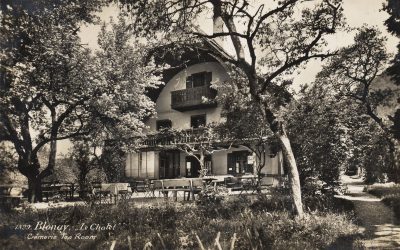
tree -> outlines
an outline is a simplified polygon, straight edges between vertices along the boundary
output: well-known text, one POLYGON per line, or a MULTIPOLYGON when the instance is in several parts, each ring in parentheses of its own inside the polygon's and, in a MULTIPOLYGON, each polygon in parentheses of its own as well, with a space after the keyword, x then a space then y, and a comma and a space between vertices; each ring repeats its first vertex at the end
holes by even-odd
MULTIPOLYGON (((396 127, 390 124, 390 116, 386 117, 378 113, 378 106, 385 106, 394 107, 400 95, 400 89, 396 85, 388 86, 379 86, 387 84, 385 81, 378 81, 378 75, 384 71, 389 57, 385 49, 385 38, 380 36, 380 32, 373 28, 361 27, 354 39, 354 44, 340 50, 336 56, 329 59, 323 70, 319 73, 318 78, 322 79, 327 84, 332 85, 332 89, 339 95, 343 97, 349 98, 358 103, 360 107, 383 131, 390 145, 395 169, 400 173, 398 163, 398 143, 396 127)), ((395 181, 399 181, 399 177, 395 177, 395 181)))
MULTIPOLYGON (((388 19, 385 21, 385 25, 386 25, 389 32, 399 37, 400 35, 400 5, 399 1, 395 0, 388 0, 386 5, 385 3, 383 9, 390 15, 388 19)), ((393 65, 389 67, 387 71, 391 75, 393 80, 398 84, 400 84, 400 42, 397 47, 398 47, 399 52, 398 52, 393 60, 393 65)), ((400 123, 399 119, 395 120, 400 123)))
MULTIPOLYGON (((393 0, 388 0, 388 4, 384 5, 384 9, 390 14, 390 17, 384 22, 387 27, 388 31, 400 38, 400 5, 399 1, 393 0)), ((398 52, 392 62, 393 64, 386 70, 392 77, 395 83, 399 85, 400 83, 400 42, 397 46, 398 52)), ((389 117, 393 123, 393 125, 391 128, 394 134, 396 139, 400 140, 400 108, 398 108, 393 116, 389 117)))
MULTIPOLYGON (((69 157, 73 162, 77 171, 77 177, 79 188, 79 190, 83 191, 88 189, 89 182, 88 177, 89 173, 94 169, 99 167, 98 164, 98 158, 96 154, 96 146, 90 145, 90 141, 83 138, 79 138, 81 139, 74 140, 72 149, 70 150, 69 157)), ((81 191, 80 195, 84 195, 86 193, 81 191)))
POLYGON ((219 133, 217 132, 218 128, 215 124, 211 123, 197 128, 187 129, 174 129, 166 128, 159 131, 154 135, 148 134, 146 138, 154 136, 156 140, 160 141, 164 147, 178 150, 187 154, 188 155, 193 157, 200 165, 199 176, 202 177, 208 174, 211 170, 206 163, 206 156, 211 154, 217 150, 221 150, 222 143, 220 139, 219 133))
POLYGON ((132 136, 136 136, 130 132, 133 131, 140 132, 136 134, 141 136, 141 132, 144 127, 143 120, 151 116, 154 112, 154 104, 146 94, 148 89, 154 88, 161 84, 161 73, 166 65, 156 65, 151 57, 149 58, 152 49, 157 46, 158 41, 152 42, 143 41, 132 32, 127 24, 123 15, 119 15, 116 23, 112 18, 108 24, 104 23, 98 36, 98 43, 100 48, 96 53, 96 59, 100 67, 102 75, 108 85, 116 85, 113 91, 114 98, 107 99, 107 103, 109 110, 120 110, 133 121, 129 124, 121 124, 118 119, 121 114, 115 113, 110 115, 114 116, 115 120, 104 120, 106 131, 100 129, 93 138, 98 141, 104 140, 103 149, 98 161, 107 176, 107 181, 116 182, 122 178, 125 163, 124 152, 125 146, 133 142, 132 136), (131 127, 124 127, 120 125, 128 125, 131 127))
MULTIPOLYGON (((110 79, 107 74, 112 70, 107 67, 118 67, 118 65, 106 65, 100 54, 95 59, 88 49, 83 47, 77 34, 82 21, 93 21, 95 17, 91 14, 101 6, 102 1, 55 1, 54 2, 40 1, 27 5, 10 2, 2 6, 2 20, 1 33, 2 37, 0 107, 0 129, 1 141, 10 141, 18 155, 17 169, 28 179, 30 201, 41 201, 41 180, 53 173, 56 161, 57 141, 83 136, 97 132, 96 136, 106 136, 110 134, 120 138, 127 134, 139 134, 145 126, 141 121, 151 113, 153 104, 142 97, 146 88, 160 84, 159 78, 153 75, 157 68, 138 59, 130 68, 129 78, 122 81, 110 79), (46 167, 42 168, 38 158, 38 151, 49 144, 49 154, 46 167)), ((139 46, 130 57, 141 58, 139 46)))
POLYGON ((124 176, 124 172, 126 161, 125 153, 119 141, 111 140, 113 141, 106 141, 102 148, 102 152, 99 158, 99 166, 104 172, 106 177, 107 182, 119 182, 124 176))
POLYGON ((263 3, 243 1, 204 0, 168 1, 162 0, 140 1, 121 0, 120 2, 127 6, 133 17, 133 26, 137 27, 137 31, 150 37, 177 38, 206 40, 210 47, 207 51, 222 62, 228 62, 235 66, 234 70, 239 72, 245 76, 245 81, 238 84, 238 88, 248 88, 252 100, 258 105, 264 119, 276 137, 281 147, 288 166, 295 211, 299 217, 303 215, 299 177, 296 163, 282 117, 285 112, 283 108, 287 102, 291 99, 286 87, 290 82, 292 74, 309 60, 326 58, 333 53, 322 50, 325 44, 324 36, 334 33, 342 26, 342 9, 338 0, 304 1, 299 0, 267 1, 263 3), (216 50, 215 42, 209 42, 213 39, 217 40, 222 38, 229 39, 235 50, 234 55, 216 50), (213 20, 214 27, 220 29, 211 34, 201 31, 196 20, 211 16, 213 20))
MULTIPOLYGON (((349 131, 351 127, 348 120, 354 115, 353 105, 348 101, 337 99, 330 89, 323 85, 316 83, 312 85, 303 87, 296 102, 292 104, 288 117, 288 133, 292 143, 295 157, 299 166, 301 183, 305 184, 311 180, 323 181, 323 188, 333 190, 339 186, 339 182, 340 172, 347 167, 350 154, 352 148, 349 142, 349 131)), ((314 192, 319 190, 306 190, 314 192)))
POLYGON ((12 150, 12 148, 4 143, 0 143, 0 152, 1 150, 0 159, 0 182, 2 183, 6 183, 11 182, 11 176, 10 176, 14 171, 13 167, 16 163, 17 161, 16 152, 12 150))
POLYGON ((62 126, 63 123, 72 123, 79 118, 66 119, 84 101, 73 96, 74 88, 70 88, 65 82, 73 81, 78 83, 74 87, 86 80, 78 77, 88 58, 88 51, 83 51, 79 46, 77 33, 80 20, 93 21, 93 16, 89 13, 96 9, 95 5, 91 6, 84 3, 58 5, 48 9, 46 4, 40 0, 36 4, 24 3, 19 4, 11 1, 3 1, 1 8, 2 25, 1 32, 2 39, 1 70, 1 103, 0 114, 2 141, 6 140, 12 142, 18 155, 18 161, 17 166, 20 172, 28 178, 30 201, 41 199, 40 184, 41 179, 51 174, 55 163, 55 152, 57 144, 57 139, 68 138, 72 135, 82 133, 81 129, 74 131, 75 126, 62 126), (51 144, 48 165, 44 170, 40 172, 40 164, 37 156, 40 149, 49 143, 51 144), (37 139, 33 138, 31 133, 32 129, 39 132, 37 139), (71 98, 58 98, 71 92, 71 98), (68 20, 63 19, 68 16, 68 20))
POLYGON ((258 184, 261 184, 262 170, 265 166, 266 162, 265 160, 267 155, 276 155, 280 149, 279 145, 276 141, 270 128, 266 126, 258 105, 252 101, 248 92, 244 89, 238 89, 234 81, 244 81, 244 79, 238 75, 233 75, 232 73, 229 80, 222 83, 216 83, 215 87, 218 91, 217 101, 222 104, 222 115, 226 120, 217 126, 219 135, 223 140, 232 143, 230 144, 242 145, 248 148, 256 156, 255 169, 258 179, 258 184))

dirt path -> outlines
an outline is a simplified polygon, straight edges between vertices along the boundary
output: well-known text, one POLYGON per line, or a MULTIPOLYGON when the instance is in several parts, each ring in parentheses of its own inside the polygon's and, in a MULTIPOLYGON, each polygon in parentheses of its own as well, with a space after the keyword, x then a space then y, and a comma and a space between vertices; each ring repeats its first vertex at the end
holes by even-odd
POLYGON ((364 237, 363 242, 366 247, 372 249, 400 249, 400 227, 395 218, 392 210, 381 202, 380 198, 367 193, 363 192, 364 185, 361 178, 354 179, 348 176, 343 176, 342 180, 344 184, 347 184, 349 193, 342 197, 346 199, 351 200, 354 204, 356 216, 364 237))

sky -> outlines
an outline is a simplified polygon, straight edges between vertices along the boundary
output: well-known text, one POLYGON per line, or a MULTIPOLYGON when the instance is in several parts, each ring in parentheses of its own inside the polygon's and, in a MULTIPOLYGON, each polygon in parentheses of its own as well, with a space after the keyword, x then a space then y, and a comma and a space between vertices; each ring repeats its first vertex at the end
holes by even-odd
MULTIPOLYGON (((380 11, 382 8, 382 4, 387 0, 344 0, 343 5, 344 13, 347 20, 347 24, 351 27, 360 27, 366 24, 376 26, 382 33, 382 34, 388 38, 387 43, 387 49, 389 53, 396 53, 396 46, 399 42, 398 38, 388 33, 384 25, 384 21, 390 16, 384 11, 380 11)), ((303 83, 309 83, 313 81, 316 75, 321 69, 320 61, 315 60, 308 63, 305 70, 295 79, 294 83, 295 87, 303 83)), ((337 33, 328 39, 329 46, 336 47, 341 47, 352 44, 354 34, 337 33)))
MULTIPOLYGON (((387 45, 387 50, 391 53, 395 53, 399 39, 389 34, 384 25, 384 21, 388 18, 388 14, 384 11, 381 11, 382 5, 387 0, 343 0, 343 5, 344 13, 348 25, 355 28, 363 26, 365 24, 375 26, 388 38, 387 45)), ((294 79, 293 89, 296 90, 304 83, 310 83, 314 80, 315 76, 321 69, 321 65, 320 61, 315 60, 309 62, 304 70, 298 75, 294 79)), ((93 49, 98 48, 97 41, 97 35, 100 30, 100 26, 98 25, 81 26, 80 34, 83 44, 93 49)), ((349 34, 343 33, 338 33, 328 38, 329 48, 337 48, 351 44, 353 40, 354 33, 349 34)), ((104 8, 98 15, 102 21, 107 22, 109 21, 110 17, 116 17, 118 13, 118 8, 114 5, 104 8)), ((67 142, 61 142, 60 144, 59 152, 66 153, 70 144, 67 142)), ((202 24, 201 28, 205 30, 209 29, 212 25, 212 20, 202 20, 202 24)))
MULTIPOLYGON (((396 53, 396 46, 399 40, 387 32, 383 22, 388 18, 388 14, 384 11, 381 11, 382 5, 387 0, 343 0, 343 7, 348 26, 356 28, 362 26, 365 24, 376 26, 388 39, 387 44, 387 48, 390 53, 396 53)), ((311 61, 306 65, 306 69, 301 72, 299 76, 295 76, 293 85, 294 89, 298 89, 301 84, 306 83, 310 83, 314 80, 315 76, 321 69, 320 61, 314 60, 316 61, 311 61)), ((97 35, 100 30, 100 25, 90 25, 81 27, 81 36, 83 43, 89 47, 94 49, 98 48, 97 41, 97 35)), ((331 36, 328 38, 329 48, 339 48, 351 44, 355 32, 348 34, 342 32, 331 36)), ((116 17, 118 12, 117 6, 113 5, 105 8, 98 15, 102 21, 107 22, 109 21, 110 17, 116 17)), ((199 22, 202 29, 207 31, 212 29, 212 21, 210 18, 199 22)), ((259 0, 262 1, 270 1, 268 0, 259 0)))

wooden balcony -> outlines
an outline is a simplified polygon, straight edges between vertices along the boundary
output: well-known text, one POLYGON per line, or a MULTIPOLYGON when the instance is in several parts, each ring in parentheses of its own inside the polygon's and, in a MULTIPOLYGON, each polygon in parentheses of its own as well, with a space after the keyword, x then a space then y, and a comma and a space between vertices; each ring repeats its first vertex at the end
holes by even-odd
POLYGON ((199 140, 203 139, 202 138, 202 134, 204 133, 204 129, 200 128, 196 129, 190 129, 174 135, 168 132, 168 130, 163 131, 155 134, 147 135, 145 139, 143 140, 141 144, 145 147, 150 147, 165 146, 189 143, 199 143, 199 140))
POLYGON ((203 86, 199 87, 191 88, 181 90, 173 91, 171 93, 171 108, 180 111, 185 111, 205 108, 216 107, 217 105, 215 100, 216 94, 216 90, 212 89, 208 86, 203 86))

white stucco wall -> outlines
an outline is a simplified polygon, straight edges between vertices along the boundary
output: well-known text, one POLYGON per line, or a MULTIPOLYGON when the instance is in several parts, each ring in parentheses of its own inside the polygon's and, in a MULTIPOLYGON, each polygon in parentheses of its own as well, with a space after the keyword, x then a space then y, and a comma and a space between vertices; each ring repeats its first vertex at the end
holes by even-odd
MULTIPOLYGON (((190 119, 192 115, 202 114, 206 114, 206 122, 221 122, 221 107, 194 110, 181 112, 171 109, 171 91, 186 89, 186 77, 195 73, 206 71, 207 72, 212 72, 212 83, 226 80, 228 76, 223 67, 218 62, 207 62, 193 65, 183 70, 173 77, 166 85, 161 92, 156 102, 156 116, 148 120, 146 123, 150 131, 156 131, 156 121, 166 119, 171 120, 173 128, 180 129, 190 129, 190 119)), ((142 166, 138 166, 138 153, 129 153, 126 162, 126 176, 137 178, 159 178, 159 152, 149 151, 151 152, 142 152, 142 166)), ((245 147, 241 147, 235 148, 233 147, 227 150, 214 151, 212 155, 213 175, 223 175, 227 174, 227 166, 228 162, 227 155, 235 151, 249 150, 245 147)), ((270 158, 269 154, 266 154, 266 163, 262 173, 275 174, 283 173, 282 168, 281 154, 279 153, 276 157, 270 158)), ((184 177, 186 173, 186 156, 182 151, 180 154, 180 176, 184 177)))
POLYGON ((220 122, 221 118, 221 107, 219 106, 215 108, 203 109, 182 112, 171 109, 171 91, 186 89, 186 77, 195 73, 206 71, 208 72, 212 72, 212 83, 226 80, 228 76, 223 67, 218 62, 207 62, 190 66, 177 74, 168 82, 161 92, 156 102, 156 117, 152 118, 147 121, 146 125, 150 127, 150 131, 156 131, 156 120, 168 119, 172 121, 172 127, 178 129, 190 129, 190 117, 193 115, 206 114, 206 123, 215 122, 220 122))

